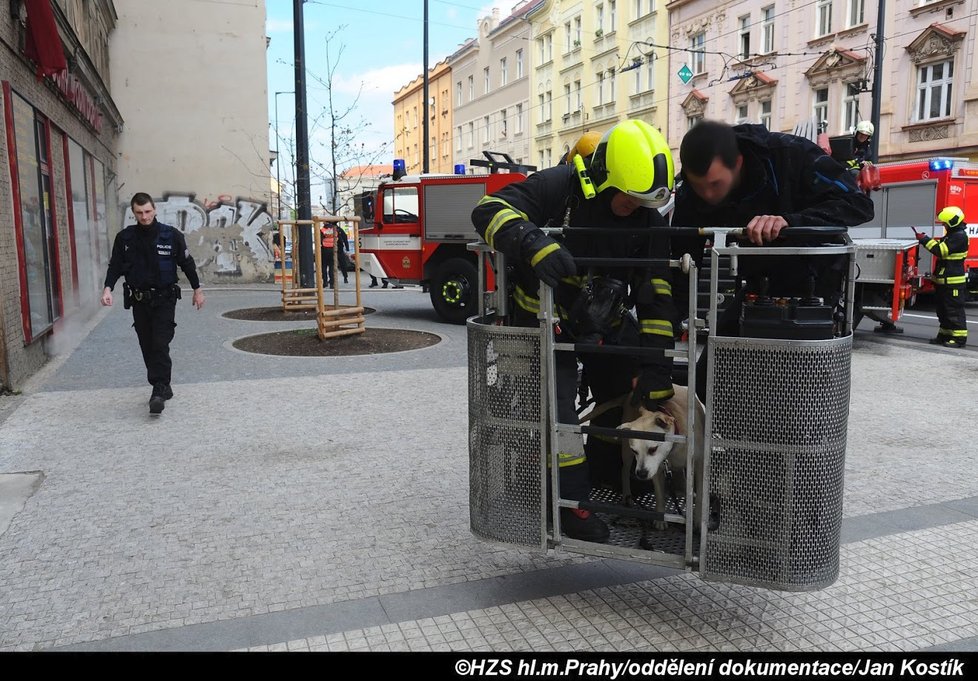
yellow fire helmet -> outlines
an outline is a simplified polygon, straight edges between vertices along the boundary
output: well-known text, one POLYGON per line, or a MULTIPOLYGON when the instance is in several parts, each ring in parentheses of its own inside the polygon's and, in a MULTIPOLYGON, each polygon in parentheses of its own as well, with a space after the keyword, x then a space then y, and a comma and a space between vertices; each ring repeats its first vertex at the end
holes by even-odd
POLYGON ((965 221, 965 216, 961 208, 954 206, 948 206, 941 210, 936 219, 941 223, 945 224, 949 228, 955 228, 961 225, 965 221))
POLYGON ((582 135, 568 152, 564 160, 567 163, 573 163, 574 156, 579 155, 586 159, 593 153, 601 138, 601 133, 597 131, 589 131, 582 135))
POLYGON ((620 122, 603 135, 596 148, 590 165, 590 176, 598 193, 609 188, 615 188, 639 200, 644 207, 657 208, 668 203, 674 183, 674 162, 668 143, 659 131, 643 121, 631 119, 620 122))

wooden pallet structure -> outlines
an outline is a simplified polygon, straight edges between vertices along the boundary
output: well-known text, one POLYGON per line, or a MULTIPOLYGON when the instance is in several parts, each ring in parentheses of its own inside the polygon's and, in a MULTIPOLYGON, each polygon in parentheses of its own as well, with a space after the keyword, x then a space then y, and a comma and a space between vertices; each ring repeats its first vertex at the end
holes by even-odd
POLYGON ((364 309, 362 305, 360 279, 359 218, 340 216, 317 217, 310 220, 279 220, 280 234, 289 228, 292 246, 292 266, 290 275, 286 275, 286 254, 284 248, 280 248, 282 299, 283 311, 316 310, 318 338, 323 339, 359 334, 365 331, 364 309), (354 246, 353 260, 356 303, 352 306, 340 306, 338 248, 333 248, 333 271, 332 304, 327 307, 323 278, 323 264, 320 243, 321 228, 339 229, 342 222, 350 225, 350 240, 354 246), (315 288, 300 287, 302 265, 298 245, 302 229, 310 230, 314 257, 315 288))

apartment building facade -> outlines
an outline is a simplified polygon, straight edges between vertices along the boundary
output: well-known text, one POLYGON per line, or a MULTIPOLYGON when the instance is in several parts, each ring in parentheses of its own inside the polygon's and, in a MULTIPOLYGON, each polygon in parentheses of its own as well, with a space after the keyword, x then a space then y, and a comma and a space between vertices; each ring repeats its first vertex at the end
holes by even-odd
POLYGON ((428 103, 424 103, 424 82, 422 74, 396 92, 393 99, 394 117, 394 150, 395 158, 405 159, 407 174, 420 174, 423 169, 424 138, 423 117, 428 116, 428 171, 434 173, 449 173, 453 171, 452 146, 452 101, 450 96, 451 80, 451 70, 444 60, 428 70, 428 103))
POLYGON ((468 41, 448 59, 453 86, 454 156, 456 163, 466 165, 468 172, 483 172, 482 168, 469 168, 468 161, 474 158, 484 159, 482 152, 487 150, 507 154, 517 162, 531 164, 531 137, 528 125, 530 102, 529 38, 530 27, 525 14, 533 7, 540 4, 540 0, 532 0, 518 5, 509 16, 501 18, 498 9, 478 21, 478 37, 468 41))

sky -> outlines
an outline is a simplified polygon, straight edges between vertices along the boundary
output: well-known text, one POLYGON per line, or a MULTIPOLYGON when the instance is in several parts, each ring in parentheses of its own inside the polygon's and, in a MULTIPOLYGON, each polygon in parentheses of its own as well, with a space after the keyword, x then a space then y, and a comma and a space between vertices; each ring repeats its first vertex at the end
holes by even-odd
MULTIPOLYGON (((326 107, 326 90, 321 81, 326 80, 327 38, 330 34, 329 51, 334 66, 334 111, 343 112, 356 100, 356 106, 346 120, 360 130, 357 140, 377 159, 372 162, 390 164, 393 158, 393 93, 423 73, 424 0, 306 0, 303 6, 310 146, 311 192, 314 205, 325 192, 318 163, 328 165, 328 129, 319 118, 326 107)), ((283 184, 289 174, 289 149, 295 136, 294 117, 294 94, 275 94, 292 92, 295 86, 293 0, 266 0, 266 33, 270 40, 267 55, 270 137, 271 148, 276 149, 275 128, 279 131, 278 144, 283 184)), ((499 8, 501 18, 509 15, 518 0, 500 0, 494 3, 487 0, 428 0, 428 64, 430 68, 457 50, 462 43, 476 36, 478 18, 489 14, 494 6, 499 8)))

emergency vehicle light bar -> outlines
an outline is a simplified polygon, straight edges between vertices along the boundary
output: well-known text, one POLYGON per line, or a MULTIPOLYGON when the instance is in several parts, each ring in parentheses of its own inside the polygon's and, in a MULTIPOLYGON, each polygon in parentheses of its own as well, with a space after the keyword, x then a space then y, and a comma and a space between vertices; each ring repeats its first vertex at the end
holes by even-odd
POLYGON ((934 158, 929 161, 929 167, 931 171, 949 170, 953 168, 954 164, 954 160, 949 158, 934 158))

